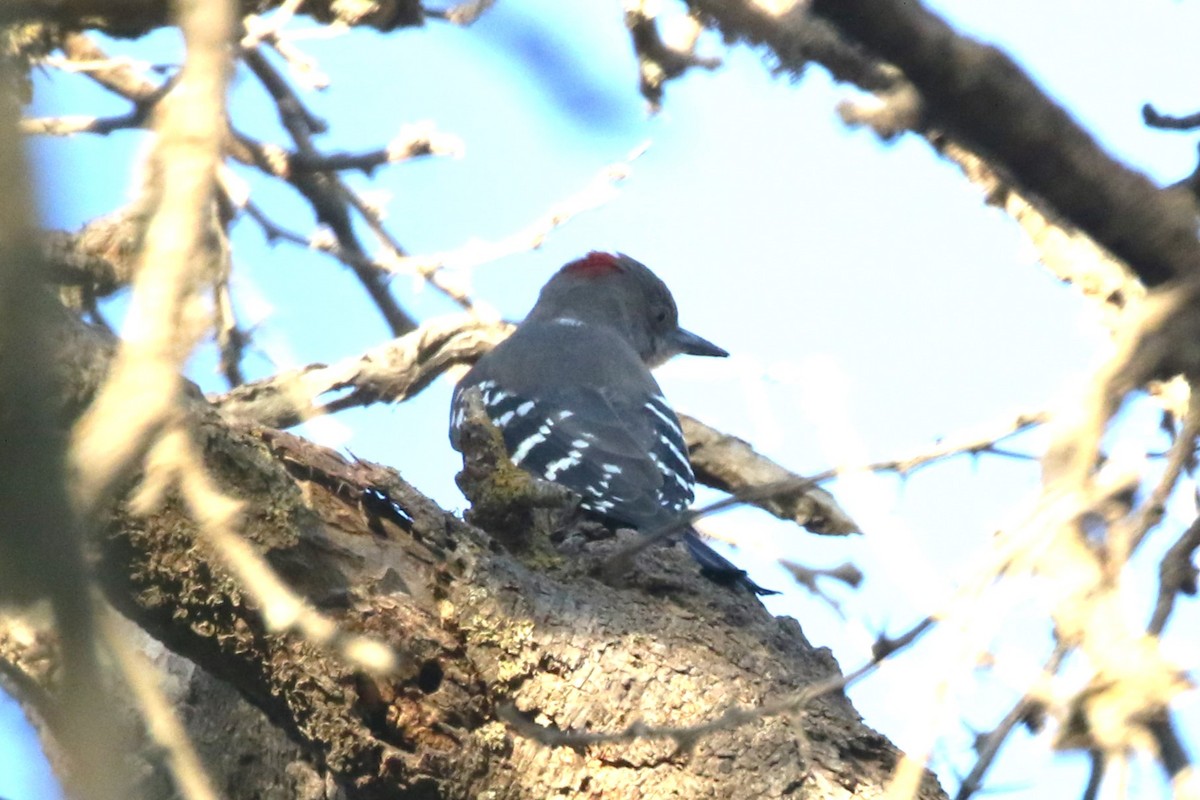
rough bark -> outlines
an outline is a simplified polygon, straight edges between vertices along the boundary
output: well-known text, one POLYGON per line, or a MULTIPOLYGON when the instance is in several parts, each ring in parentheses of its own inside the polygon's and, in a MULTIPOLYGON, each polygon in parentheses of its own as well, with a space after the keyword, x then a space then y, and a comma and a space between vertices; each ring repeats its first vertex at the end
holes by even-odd
MULTIPOLYGON (((230 493, 248 503, 247 533, 294 586, 349 629, 377 634, 402 653, 402 670, 391 678, 371 678, 297 637, 270 633, 238 585, 209 557, 192 524, 175 504, 145 519, 118 510, 97 549, 107 594, 131 620, 245 696, 317 766, 305 779, 355 798, 425 797, 692 797, 871 796, 880 793, 898 754, 884 738, 864 726, 841 694, 816 700, 799 720, 776 718, 702 738, 690 755, 676 754, 668 741, 554 750, 512 733, 496 716, 497 708, 509 705, 543 725, 564 729, 619 730, 640 719, 649 724, 688 724, 710 719, 730 704, 751 705, 789 693, 838 670, 827 650, 810 646, 794 619, 772 617, 756 600, 700 579, 682 551, 648 553, 624 586, 606 585, 591 572, 620 539, 589 542, 567 536, 569 554, 531 547, 524 561, 501 550, 487 534, 444 512, 390 471, 366 463, 352 463, 285 433, 227 424, 212 412, 196 417, 195 434, 204 445, 208 467, 230 493), (382 488, 396 505, 366 502, 369 487, 382 488)), ((298 770, 295 752, 265 759, 250 736, 245 755, 268 769, 298 770)), ((248 763, 226 747, 223 770, 248 763)), ((191 716, 216 719, 205 698, 191 716)), ((931 778, 921 796, 941 796, 931 778)), ((257 796, 232 787, 231 797, 257 796)))
MULTIPOLYGON (((347 629, 375 634, 402 654, 400 671, 387 678, 372 677, 298 635, 269 632, 254 602, 215 558, 179 504, 172 502, 148 517, 135 517, 122 505, 91 547, 107 597, 135 624, 196 666, 176 661, 171 674, 187 678, 174 695, 216 783, 230 798, 573 797, 868 797, 880 795, 898 756, 892 744, 865 726, 842 694, 821 697, 795 718, 775 717, 702 737, 688 754, 666 740, 552 749, 516 733, 501 718, 510 709, 551 730, 621 731, 639 719, 649 725, 689 725, 711 720, 731 706, 751 707, 781 698, 838 672, 830 653, 807 642, 797 621, 772 617, 755 598, 708 583, 680 549, 644 552, 618 586, 604 581, 599 565, 625 541, 547 514, 525 538, 490 534, 439 508, 388 469, 342 457, 283 432, 227 421, 197 396, 192 399, 191 426, 206 455, 206 466, 229 494, 247 503, 244 531, 292 586, 347 629)), ((112 342, 63 313, 55 343, 67 393, 66 416, 77 414, 100 382, 112 342)), ((168 787, 160 770, 140 782, 143 788, 168 787)), ((921 797, 942 796, 932 778, 927 778, 921 797)))

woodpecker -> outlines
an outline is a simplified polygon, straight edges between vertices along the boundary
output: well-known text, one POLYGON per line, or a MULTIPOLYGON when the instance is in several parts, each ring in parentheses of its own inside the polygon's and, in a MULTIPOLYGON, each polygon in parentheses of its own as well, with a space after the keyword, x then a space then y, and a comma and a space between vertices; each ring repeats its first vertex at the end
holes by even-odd
MULTIPOLYGON (((695 479, 680 424, 650 370, 678 354, 724 357, 728 352, 679 326, 676 304, 666 285, 644 265, 624 254, 593 252, 562 267, 544 286, 531 313, 510 337, 481 358, 457 385, 452 401, 450 439, 455 449, 461 450, 458 433, 465 416, 464 392, 478 387, 486 413, 501 433, 512 462, 536 477, 564 486, 579 495, 581 508, 604 521, 648 533, 682 515, 692 503, 695 479)), ((732 563, 711 549, 690 526, 681 536, 704 574, 720 582, 741 584, 756 594, 774 593, 757 585, 732 563)))

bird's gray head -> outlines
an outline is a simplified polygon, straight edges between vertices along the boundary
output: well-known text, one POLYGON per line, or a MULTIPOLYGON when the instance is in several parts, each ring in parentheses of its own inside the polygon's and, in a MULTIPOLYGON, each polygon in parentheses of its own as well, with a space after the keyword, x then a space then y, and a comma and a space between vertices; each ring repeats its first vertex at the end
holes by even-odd
POLYGON ((644 265, 626 255, 593 251, 584 257, 565 265, 545 285, 528 319, 532 321, 575 320, 581 323, 609 326, 628 341, 648 366, 655 367, 677 354, 727 356, 728 352, 700 337, 679 327, 677 307, 667 286, 644 265))

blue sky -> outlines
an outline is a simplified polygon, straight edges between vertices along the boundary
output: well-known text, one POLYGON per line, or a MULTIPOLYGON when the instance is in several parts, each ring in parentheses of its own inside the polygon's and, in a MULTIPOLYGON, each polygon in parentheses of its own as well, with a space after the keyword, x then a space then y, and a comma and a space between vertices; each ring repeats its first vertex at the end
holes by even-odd
MULTIPOLYGON (((621 249, 652 267, 675 290, 683 324, 730 350, 731 359, 674 361, 658 377, 678 408, 741 437, 795 471, 820 471, 834 464, 908 454, 943 435, 1050 405, 1084 378, 1104 354, 1105 337, 1093 308, 1046 272, 1016 225, 916 137, 882 145, 867 131, 845 129, 832 109, 854 90, 837 86, 815 65, 799 81, 770 76, 768 57, 706 36, 701 47, 727 60, 716 73, 695 72, 668 86, 664 112, 651 118, 636 91, 635 65, 616 3, 503 2, 466 31, 438 24, 385 36, 368 33, 302 43, 334 81, 331 90, 307 98, 334 126, 323 146, 351 150, 378 147, 407 123, 429 119, 465 141, 465 157, 400 164, 352 184, 387 191, 390 230, 413 253, 455 248, 474 238, 499 239, 531 223, 644 141, 652 142, 614 200, 553 232, 543 248, 481 266, 470 275, 476 294, 515 320, 527 311, 540 285, 561 263, 591 249, 621 249)), ((846 620, 800 589, 770 601, 771 610, 799 618, 810 641, 831 647, 845 670, 861 663, 876 632, 899 631, 927 613, 1038 483, 1036 463, 959 458, 902 482, 885 476, 858 492, 832 487, 868 530, 852 540, 825 540, 746 509, 714 518, 710 528, 745 543, 733 557, 766 585, 785 588, 790 582, 771 562, 780 555, 818 566, 852 559, 868 576, 860 592, 837 591, 846 620)), ((1200 28, 1200 8, 1165 0, 1101 2, 947 1, 933 4, 966 30, 1006 48, 1114 153, 1163 183, 1186 176, 1195 165, 1195 137, 1145 130, 1138 112, 1143 101, 1182 114, 1200 105, 1193 80, 1200 58, 1189 35, 1200 28)), ((256 350, 246 362, 250 375, 355 354, 388 336, 349 272, 332 261, 284 244, 271 248, 247 219, 235 227, 236 287, 246 321, 256 326, 256 350)), ((442 380, 411 403, 348 412, 308 433, 391 467, 448 507, 462 508, 452 478, 459 464, 443 433, 450 383, 442 380)), ((72 228, 130 197, 129 166, 143 145, 139 134, 34 142, 39 173, 51 177, 43 195, 43 215, 50 226, 72 228), (61 191, 76 173, 88 176, 79 191, 61 191)), ((922 746, 929 688, 945 654, 935 641, 850 692, 865 720, 904 747, 922 746)), ((1013 699, 1011 681, 970 674, 957 677, 968 700, 952 711, 935 763, 948 790, 971 763, 969 726, 986 730, 1013 699)), ((993 778, 1021 798, 1055 798, 1082 787, 1083 760, 1046 756, 1045 741, 1019 735, 993 778)), ((39 78, 36 113, 118 113, 123 106, 52 70, 39 78)), ((262 93, 243 69, 235 81, 233 113, 240 126, 262 138, 284 141, 262 93)), ((1003 626, 1013 675, 1044 657, 1046 630, 1026 611, 1003 626)), ((47 797, 46 788, 19 783, 10 764, 32 765, 28 739, 13 733, 0 748, 0 795, 13 800, 47 797)), ((311 229, 300 202, 251 175, 255 200, 302 233, 311 229)), ((399 277, 396 294, 422 318, 455 310, 433 291, 399 277)), ((177 38, 169 32, 109 49, 168 64, 178 59, 177 38)), ((211 349, 197 353, 190 373, 208 389, 220 389, 211 349)), ((1166 526, 1187 525, 1186 509, 1173 513, 1166 526)), ((1152 768, 1139 780, 1158 786, 1152 768)), ((1036 449, 1036 434, 1018 444, 1036 449)), ((0 723, 13 707, 0 704, 0 723)))

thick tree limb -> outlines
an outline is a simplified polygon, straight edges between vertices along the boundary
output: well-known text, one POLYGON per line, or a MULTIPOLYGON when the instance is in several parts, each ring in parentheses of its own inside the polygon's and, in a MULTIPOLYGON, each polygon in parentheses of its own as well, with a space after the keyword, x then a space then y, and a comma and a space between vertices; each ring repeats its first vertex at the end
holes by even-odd
MULTIPOLYGON (((354 463, 287 434, 228 424, 199 407, 190 426, 216 482, 246 507, 244 530, 291 585, 345 629, 382 637, 402 655, 398 673, 371 679, 304 637, 271 632, 253 597, 216 558, 178 501, 142 518, 121 507, 96 545, 107 596, 136 623, 215 675, 185 692, 193 736, 231 800, 252 797, 265 786, 287 786, 296 798, 324 798, 337 786, 350 798, 387 798, 432 791, 448 797, 540 798, 563 792, 612 798, 799 791, 817 799, 880 791, 898 755, 883 738, 863 727, 840 693, 811 704, 801 723, 781 718, 699 737, 691 759, 673 758, 668 744, 636 741, 554 752, 509 731, 497 715, 502 702, 539 724, 563 730, 621 731, 638 719, 657 727, 701 724, 729 706, 755 707, 840 678, 826 650, 811 648, 793 620, 773 619, 748 595, 717 588, 697 574, 687 555, 675 549, 644 553, 622 588, 603 584, 590 573, 620 541, 578 542, 575 555, 558 554, 544 544, 533 566, 507 555, 489 536, 448 516, 391 472, 367 463, 354 463), (228 685, 256 703, 265 717, 230 699, 228 685), (305 758, 279 732, 302 744, 305 758)), ((60 339, 76 344, 59 359, 65 364, 101 364, 110 345, 80 332, 60 339)), ((68 368, 74 395, 85 398, 96 388, 95 374, 68 368)), ((930 778, 921 797, 941 797, 930 778)), ((532 533, 547 543, 545 528, 532 533)))
POLYGON ((854 43, 848 41, 828 22, 807 12, 807 3, 788 0, 765 2, 758 0, 687 0, 687 5, 707 24, 720 30, 728 41, 744 40, 753 45, 765 45, 779 58, 779 66, 798 76, 811 60, 821 64, 838 80, 852 83, 868 91, 881 91, 890 89, 904 79, 897 70, 854 43))
POLYGON ((831 20, 849 35, 900 68, 920 92, 928 118, 999 162, 1018 180, 1129 265, 1147 286, 1156 286, 1173 279, 1200 274, 1200 246, 1195 235, 1197 207, 1189 192, 1160 190, 1143 175, 1117 162, 1003 52, 958 34, 918 2, 887 0, 814 0, 813 11, 831 20))
MULTIPOLYGON (((523 716, 560 729, 620 730, 639 717, 651 725, 688 725, 710 718, 714 707, 760 704, 837 675, 826 651, 811 649, 793 621, 774 619, 750 596, 712 587, 676 549, 643 554, 630 587, 614 588, 589 577, 589 568, 617 543, 593 542, 573 557, 543 555, 536 570, 491 547, 489 537, 447 515, 391 473, 367 463, 347 464, 334 454, 284 434, 227 426, 212 414, 193 422, 216 480, 247 505, 247 531, 291 583, 348 628, 384 637, 403 655, 396 678, 368 678, 301 638, 271 633, 224 567, 206 558, 193 524, 175 503, 143 520, 119 512, 100 545, 109 596, 134 621, 240 690, 324 763, 350 797, 396 797, 407 791, 437 792, 446 797, 545 797, 557 792, 648 798, 705 793, 763 796, 797 790, 814 797, 841 797, 846 786, 881 787, 897 755, 881 737, 863 728, 840 694, 815 700, 803 722, 809 744, 797 759, 795 724, 780 718, 700 737, 691 760, 672 759, 670 746, 652 742, 598 745, 576 751, 552 751, 510 733, 496 717, 498 704, 512 704, 523 716), (352 485, 381 490, 411 523, 350 500, 352 485)), ((930 779, 920 796, 941 797, 930 779)))
POLYGON ((1122 262, 1098 243, 1095 233, 1064 221, 1063 210, 1052 207, 1022 183, 1023 176, 1013 174, 991 153, 984 154, 956 139, 959 133, 933 129, 932 125, 945 125, 943 121, 930 119, 923 96, 898 69, 846 39, 821 17, 808 13, 806 4, 786 2, 772 5, 751 0, 688 0, 688 5, 709 25, 719 29, 729 41, 739 40, 768 47, 778 60, 780 68, 799 75, 811 59, 824 65, 837 80, 846 81, 874 94, 871 100, 847 100, 838 109, 847 125, 870 124, 885 140, 909 130, 923 134, 941 154, 958 164, 967 176, 985 190, 989 202, 1003 207, 1026 231, 1045 265, 1057 276, 1076 285, 1086 295, 1096 297, 1110 309, 1123 312, 1129 299, 1138 299, 1144 291, 1122 262))

